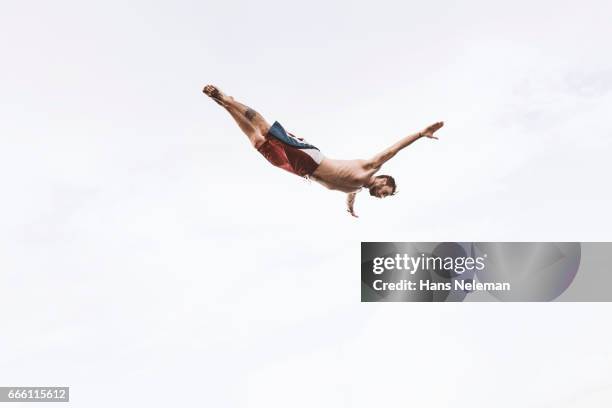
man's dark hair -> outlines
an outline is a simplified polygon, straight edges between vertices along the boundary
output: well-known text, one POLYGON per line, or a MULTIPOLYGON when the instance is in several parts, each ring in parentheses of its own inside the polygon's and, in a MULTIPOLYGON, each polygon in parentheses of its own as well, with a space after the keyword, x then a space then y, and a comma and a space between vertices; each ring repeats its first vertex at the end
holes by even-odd
MULTIPOLYGON (((377 179, 381 178, 385 180, 385 185, 386 185, 392 188, 392 191, 390 195, 395 195, 396 191, 396 185, 395 181, 393 177, 388 175, 380 175, 375 177, 377 179)), ((375 196, 375 188, 371 187, 369 190, 371 196, 375 196)))

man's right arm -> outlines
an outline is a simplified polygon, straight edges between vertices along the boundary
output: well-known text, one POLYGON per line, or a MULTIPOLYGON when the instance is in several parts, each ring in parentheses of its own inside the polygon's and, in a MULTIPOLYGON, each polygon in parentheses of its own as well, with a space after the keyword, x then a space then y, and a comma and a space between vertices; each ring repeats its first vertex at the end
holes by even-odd
POLYGON ((422 136, 420 132, 418 133, 409 135, 376 155, 367 162, 367 166, 370 168, 379 169, 385 163, 397 154, 401 150, 420 138, 422 136))
POLYGON ((407 136, 375 156, 366 162, 366 166, 371 169, 378 169, 386 162, 396 155, 398 152, 422 137, 427 137, 437 139, 437 137, 433 136, 434 132, 443 126, 443 122, 438 122, 432 125, 431 125, 422 131, 407 136))

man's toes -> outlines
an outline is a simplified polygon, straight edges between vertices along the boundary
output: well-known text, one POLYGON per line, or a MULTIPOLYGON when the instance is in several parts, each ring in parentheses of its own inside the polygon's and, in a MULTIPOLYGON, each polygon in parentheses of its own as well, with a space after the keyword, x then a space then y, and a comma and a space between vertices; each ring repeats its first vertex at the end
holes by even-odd
POLYGON ((211 85, 206 85, 203 90, 204 93, 211 97, 213 97, 219 94, 219 92, 217 88, 215 86, 211 85))

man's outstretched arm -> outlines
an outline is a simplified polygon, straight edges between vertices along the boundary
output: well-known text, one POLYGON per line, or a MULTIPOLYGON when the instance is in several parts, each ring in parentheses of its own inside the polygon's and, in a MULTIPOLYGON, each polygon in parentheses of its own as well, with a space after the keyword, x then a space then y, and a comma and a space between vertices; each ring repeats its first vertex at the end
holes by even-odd
POLYGON ((354 204, 356 196, 356 193, 349 193, 347 196, 347 211, 354 217, 358 218, 354 211, 354 204))
POLYGON ((429 126, 422 131, 407 136, 402 139, 388 148, 379 153, 367 161, 367 167, 378 169, 386 162, 396 155, 400 151, 422 137, 426 137, 434 139, 439 139, 433 134, 445 124, 442 122, 438 122, 429 126))

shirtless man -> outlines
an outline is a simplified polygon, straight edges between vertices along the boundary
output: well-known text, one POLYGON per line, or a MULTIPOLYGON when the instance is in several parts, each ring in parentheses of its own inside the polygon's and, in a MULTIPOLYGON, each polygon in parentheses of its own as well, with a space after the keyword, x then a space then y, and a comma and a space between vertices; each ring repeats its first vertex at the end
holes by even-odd
POLYGON ((327 158, 314 146, 288 132, 276 121, 271 127, 261 115, 249 107, 238 102, 231 97, 226 95, 213 85, 204 86, 203 92, 228 111, 256 149, 273 165, 300 176, 313 179, 328 188, 348 193, 347 200, 348 212, 355 217, 354 204, 356 193, 363 187, 368 188, 371 196, 382 198, 395 194, 396 186, 394 178, 388 175, 375 175, 385 163, 410 144, 423 137, 437 139, 434 133, 443 126, 443 122, 434 123, 423 130, 405 137, 396 143, 367 160, 358 159, 352 160, 339 160, 327 158))

